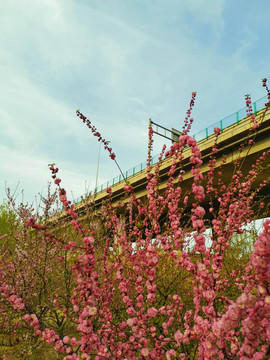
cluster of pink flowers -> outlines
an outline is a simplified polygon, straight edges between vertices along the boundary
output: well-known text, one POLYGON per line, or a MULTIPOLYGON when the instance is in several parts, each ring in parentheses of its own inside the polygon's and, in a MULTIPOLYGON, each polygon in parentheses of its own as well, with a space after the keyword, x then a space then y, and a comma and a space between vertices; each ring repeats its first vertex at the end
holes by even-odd
POLYGON ((16 295, 15 290, 10 286, 4 282, 1 282, 0 291, 2 297, 7 298, 8 301, 12 306, 15 310, 19 310, 20 311, 25 309, 25 305, 22 298, 16 295))
POLYGON ((68 360, 79 360, 82 358, 74 352, 73 349, 77 344, 77 340, 75 338, 71 338, 71 340, 68 336, 64 336, 62 340, 60 338, 55 332, 56 331, 47 328, 42 332, 41 337, 42 335, 42 340, 47 342, 53 345, 55 350, 60 353, 64 353, 68 355, 63 359, 68 360))
POLYGON ((32 327, 36 330, 36 335, 40 335, 41 333, 39 321, 36 315, 34 314, 27 314, 23 316, 23 320, 24 320, 32 327))
POLYGON ((27 227, 31 227, 36 230, 38 230, 38 231, 42 229, 42 226, 40 224, 36 223, 37 220, 35 218, 31 217, 27 219, 26 219, 24 223, 25 226, 27 227))
POLYGON ((25 306, 23 302, 23 299, 19 297, 18 296, 13 294, 14 295, 9 296, 8 299, 8 300, 15 310, 22 310, 26 307, 25 306))
POLYGON ((217 136, 221 134, 221 129, 219 127, 215 127, 214 130, 215 135, 217 136))
POLYGON ((234 302, 232 302, 227 311, 220 319, 214 321, 212 327, 213 333, 212 340, 208 343, 206 356, 209 356, 209 349, 211 349, 211 354, 215 354, 219 348, 226 349, 226 342, 230 342, 230 349, 232 356, 236 356, 240 359, 244 360, 251 359, 255 359, 259 360, 265 358, 267 351, 269 351, 268 346, 262 345, 259 351, 257 351, 261 342, 270 343, 270 297, 269 293, 270 271, 270 220, 264 221, 264 232, 261 233, 258 240, 255 244, 253 254, 251 258, 251 263, 254 267, 257 273, 258 286, 256 290, 252 292, 245 292, 234 302), (244 339, 244 341, 239 342, 238 338, 239 328, 244 339))
MULTIPOLYGON (((237 162, 235 171, 229 184, 223 183, 221 170, 217 168, 218 138, 221 132, 219 128, 215 128, 215 139, 210 157, 209 170, 205 177, 202 172, 202 155, 195 139, 187 135, 192 121, 190 114, 197 93, 193 93, 183 129, 183 133, 165 155, 172 158, 166 184, 161 183, 161 160, 165 150, 164 146, 157 165, 150 167, 153 130, 149 127, 149 138, 147 178, 147 197, 139 200, 133 192, 133 187, 126 183, 124 189, 131 202, 122 204, 117 209, 111 204, 112 188, 106 188, 109 198, 97 212, 95 208, 86 208, 85 213, 92 216, 84 222, 67 197, 65 189, 60 186, 61 180, 54 164, 50 164, 53 178, 58 190, 59 199, 72 227, 66 239, 56 237, 31 217, 24 222, 26 231, 34 229, 48 241, 58 242, 61 252, 60 257, 66 256, 75 284, 66 297, 54 294, 52 303, 57 305, 57 314, 61 314, 76 327, 75 333, 61 336, 38 320, 38 312, 29 314, 21 296, 17 296, 15 290, 5 283, 1 265, 1 294, 10 307, 22 314, 22 319, 34 329, 37 336, 48 343, 67 360, 137 359, 158 360, 186 359, 191 358, 203 360, 225 359, 258 360, 266 358, 270 351, 270 220, 264 221, 264 229, 257 239, 249 262, 243 262, 243 269, 227 262, 227 258, 233 236, 243 233, 243 226, 254 218, 253 205, 263 208, 261 199, 256 198, 270 181, 263 180, 257 189, 251 188, 270 152, 264 152, 245 176, 237 162), (189 189, 182 187, 182 182, 188 171, 189 189), (210 244, 206 245, 207 227, 211 228, 210 244), (183 150, 188 147, 189 158, 185 159, 183 150)), ((106 142, 87 118, 77 110, 77 115, 83 120, 110 154, 114 155, 106 142)), ((247 97, 248 114, 252 112, 250 98, 247 97)), ((220 157, 222 167, 226 162, 226 157, 220 157)))
POLYGON ((189 117, 191 116, 191 112, 193 108, 195 103, 196 93, 197 92, 192 92, 192 97, 190 103, 189 108, 186 113, 186 118, 185 116, 184 123, 182 133, 185 134, 186 134, 190 131, 192 123, 193 123, 193 118, 189 117))
POLYGON ((265 104, 265 106, 269 106, 270 102, 270 90, 267 85, 267 80, 268 79, 264 78, 262 80, 262 86, 266 88, 267 93, 269 101, 265 104))
POLYGON ((246 113, 248 118, 249 116, 251 120, 250 121, 252 125, 252 129, 256 131, 260 126, 258 122, 254 113, 253 112, 252 104, 251 103, 251 98, 249 94, 247 94, 246 96, 245 94, 246 106, 247 106, 246 113))

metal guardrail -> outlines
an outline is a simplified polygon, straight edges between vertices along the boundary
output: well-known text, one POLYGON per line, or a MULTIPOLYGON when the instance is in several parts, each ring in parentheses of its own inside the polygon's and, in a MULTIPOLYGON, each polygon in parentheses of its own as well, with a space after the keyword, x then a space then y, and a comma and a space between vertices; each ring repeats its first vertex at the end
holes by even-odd
MULTIPOLYGON (((228 127, 232 125, 237 124, 246 117, 246 106, 236 112, 202 130, 194 135, 192 137, 196 139, 197 143, 205 139, 207 139, 214 134, 214 128, 219 127, 222 131, 228 127)), ((88 194, 95 194, 101 192, 107 188, 119 183, 125 179, 120 175, 115 177, 100 185, 88 194)), ((126 179, 136 174, 142 172, 146 168, 147 162, 145 161, 122 173, 126 179)), ((265 103, 267 100, 267 95, 263 97, 252 103, 253 111, 256 116, 257 112, 265 108, 265 103)), ((151 161, 151 165, 155 164, 158 160, 159 154, 153 156, 151 161)), ((74 202, 75 204, 82 201, 83 197, 82 196, 75 199, 74 202)))

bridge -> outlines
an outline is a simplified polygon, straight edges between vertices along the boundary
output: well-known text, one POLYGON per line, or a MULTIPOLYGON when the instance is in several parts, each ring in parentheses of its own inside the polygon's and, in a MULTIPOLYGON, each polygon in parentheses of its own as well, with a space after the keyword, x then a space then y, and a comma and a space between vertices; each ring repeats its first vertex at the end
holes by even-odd
MULTIPOLYGON (((193 136, 196 140, 202 154, 203 163, 201 167, 201 172, 204 176, 209 170, 208 165, 215 137, 213 130, 216 125, 221 129, 221 133, 218 138, 218 152, 216 155, 216 173, 221 164, 223 156, 226 156, 226 164, 221 165, 223 174, 222 179, 225 185, 228 185, 231 181, 234 170, 234 163, 239 157, 239 146, 245 141, 254 138, 254 132, 250 130, 250 117, 244 117, 245 113, 245 107, 230 116, 212 125, 204 130, 204 137, 201 132, 193 136)), ((146 176, 146 163, 142 163, 129 170, 124 173, 125 179, 120 175, 95 189, 94 194, 90 197, 90 201, 93 200, 95 208, 99 208, 104 200, 108 198, 106 188, 111 186, 112 196, 112 205, 116 206, 120 200, 123 204, 129 201, 128 197, 124 197, 126 193, 124 187, 127 181, 133 187, 135 195, 138 199, 142 199, 146 197, 147 193, 146 187, 147 183, 146 176)), ((256 115, 256 119, 260 126, 255 137, 255 144, 244 148, 241 154, 243 161, 241 169, 244 175, 247 174, 260 155, 270 149, 270 108, 268 104, 265 109, 266 96, 253 103, 253 108, 256 115)), ((181 185, 183 190, 191 188, 193 177, 190 171, 192 165, 189 159, 192 154, 190 149, 188 148, 183 151, 184 158, 182 164, 185 171, 181 185)), ((270 170, 269 163, 265 163, 264 167, 253 186, 254 190, 263 180, 268 179, 268 184, 263 190, 263 194, 266 205, 270 203, 270 170)), ((167 158, 162 161, 160 169, 160 178, 161 182, 158 189, 165 190, 168 179, 168 171, 172 164, 173 158, 167 158)), ((82 214, 84 210, 85 202, 82 198, 78 198, 75 202, 75 208, 77 212, 82 214)), ((157 157, 152 159, 152 166, 156 163, 157 157)), ((206 196, 205 203, 210 200, 206 196)))

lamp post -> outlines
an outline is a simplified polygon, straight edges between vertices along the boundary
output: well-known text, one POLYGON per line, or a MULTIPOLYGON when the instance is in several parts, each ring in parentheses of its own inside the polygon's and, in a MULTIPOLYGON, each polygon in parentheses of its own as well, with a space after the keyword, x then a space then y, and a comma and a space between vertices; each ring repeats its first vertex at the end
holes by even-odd
POLYGON ((100 151, 102 142, 101 141, 99 145, 98 158, 97 164, 96 177, 95 188, 94 192, 96 195, 97 189, 98 178, 99 170, 100 154, 100 151))
MULTIPOLYGON (((97 166, 96 177, 95 187, 94 194, 96 194, 97 190, 98 179, 99 171, 100 155, 102 142, 100 141, 99 149, 98 154, 97 166)), ((110 142, 111 141, 108 141, 108 145, 110 142)))

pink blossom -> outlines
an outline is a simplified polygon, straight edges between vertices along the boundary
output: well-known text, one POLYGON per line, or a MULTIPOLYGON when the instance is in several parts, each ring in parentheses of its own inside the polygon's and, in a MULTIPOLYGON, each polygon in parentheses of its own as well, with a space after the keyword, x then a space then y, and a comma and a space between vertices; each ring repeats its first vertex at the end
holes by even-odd
POLYGON ((195 197, 198 201, 202 201, 205 197, 204 193, 204 189, 201 185, 195 186, 197 185, 193 186, 193 192, 195 195, 195 197))
POLYGON ((63 343, 66 344, 68 344, 70 340, 68 336, 65 336, 63 339, 63 343))
POLYGON ((218 135, 221 133, 221 129, 217 127, 214 128, 214 132, 217 136, 218 135))
POLYGON ((174 335, 174 339, 175 339, 177 343, 181 343, 183 339, 183 335, 179 329, 174 335))
POLYGON ((133 319, 131 318, 129 318, 126 322, 128 326, 132 327, 134 323, 133 319))
POLYGON ((30 219, 26 219, 28 220, 25 220, 24 225, 28 227, 32 226, 32 223, 30 219))
POLYGON ((197 217, 202 218, 203 218, 204 214, 205 216, 205 211, 203 207, 199 206, 194 210, 194 213, 197 217))
POLYGON ((147 356, 149 355, 149 349, 147 348, 142 348, 141 350, 141 354, 146 357, 147 356))
POLYGON ((215 295, 214 291, 209 289, 210 290, 206 290, 203 292, 203 296, 208 300, 206 301, 212 301, 214 299, 215 295))
POLYGON ((150 309, 149 307, 147 314, 148 312, 149 317, 152 317, 153 318, 158 314, 158 310, 156 308, 152 307, 150 309))

